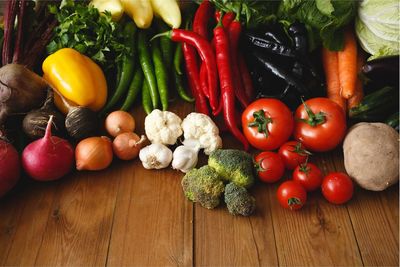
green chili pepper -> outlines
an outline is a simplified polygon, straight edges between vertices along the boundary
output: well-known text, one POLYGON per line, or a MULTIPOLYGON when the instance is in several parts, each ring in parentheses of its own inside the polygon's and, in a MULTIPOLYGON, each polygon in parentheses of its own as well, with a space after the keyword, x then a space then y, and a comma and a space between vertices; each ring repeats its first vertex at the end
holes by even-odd
POLYGON ((160 97, 162 106, 162 110, 164 110, 164 111, 168 109, 168 77, 167 70, 162 58, 161 52, 159 46, 158 40, 154 40, 151 44, 152 56, 155 69, 158 90, 160 97))
POLYGON ((142 88, 143 78, 143 73, 141 69, 142 68, 138 68, 135 73, 132 81, 129 87, 127 95, 125 100, 123 104, 122 105, 121 110, 128 111, 132 106, 137 96, 142 88))
MULTIPOLYGON (((173 45, 172 41, 168 38, 164 36, 160 38, 160 43, 163 60, 167 67, 168 70, 172 67, 173 49, 173 45)), ((160 33, 161 32, 165 32, 171 29, 162 20, 158 19, 157 18, 156 22, 157 27, 160 33)))
POLYGON ((174 57, 174 64, 175 72, 180 75, 182 75, 182 67, 181 69, 183 56, 182 49, 182 44, 180 43, 178 43, 175 50, 174 57))
POLYGON ((188 102, 194 102, 194 99, 187 94, 183 86, 182 76, 178 74, 178 73, 174 71, 173 74, 174 72, 175 83, 175 87, 177 91, 179 96, 184 100, 188 102))
POLYGON ((150 51, 149 53, 148 46, 149 42, 145 31, 141 30, 138 35, 138 45, 139 59, 140 63, 145 79, 148 84, 148 88, 150 95, 153 108, 157 108, 159 103, 159 97, 157 89, 157 85, 156 78, 154 72, 154 66, 150 56, 150 51))
POLYGON ((145 109, 146 114, 150 114, 151 113, 153 109, 150 93, 148 84, 146 80, 144 78, 142 88, 142 104, 144 111, 145 109))
POLYGON ((100 113, 102 115, 103 115, 112 109, 115 105, 126 92, 128 89, 131 82, 134 70, 135 40, 136 26, 134 22, 127 22, 123 30, 124 40, 125 46, 129 48, 129 53, 126 53, 123 57, 117 84, 116 88, 113 94, 109 99, 106 105, 100 113))

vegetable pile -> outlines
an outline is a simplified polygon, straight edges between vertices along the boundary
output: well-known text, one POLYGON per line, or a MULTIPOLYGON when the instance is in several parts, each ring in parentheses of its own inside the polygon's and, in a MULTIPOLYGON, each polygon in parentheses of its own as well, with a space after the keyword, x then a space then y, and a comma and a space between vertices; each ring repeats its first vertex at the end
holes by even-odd
POLYGON ((334 1, 284 0, 280 1, 208 0, 180 4, 175 0, 93 0, 89 3, 69 0, 41 6, 38 1, 9 0, 5 9, 0 76, 0 198, 13 188, 20 179, 21 172, 38 181, 58 180, 73 171, 100 171, 109 167, 115 159, 129 161, 139 159, 143 168, 154 171, 170 167, 176 172, 182 172, 181 187, 187 199, 211 210, 224 203, 230 214, 248 216, 256 212, 256 201, 251 191, 261 183, 280 183, 275 194, 282 208, 298 210, 306 205, 310 192, 319 190, 328 202, 339 205, 350 201, 354 193, 354 182, 364 189, 378 191, 384 190, 399 181, 399 91, 398 6, 392 1, 334 1), (323 173, 312 160, 314 154, 330 151, 343 147, 346 173, 323 173), (194 111, 182 117, 169 110, 171 102, 179 98, 193 105, 194 111), (143 135, 137 131, 137 121, 130 112, 139 105, 146 114, 143 135), (243 150, 223 147, 223 138, 228 132, 243 145, 243 150), (205 166, 200 165, 204 156, 208 158, 205 166), (290 177, 283 179, 289 171, 290 177))

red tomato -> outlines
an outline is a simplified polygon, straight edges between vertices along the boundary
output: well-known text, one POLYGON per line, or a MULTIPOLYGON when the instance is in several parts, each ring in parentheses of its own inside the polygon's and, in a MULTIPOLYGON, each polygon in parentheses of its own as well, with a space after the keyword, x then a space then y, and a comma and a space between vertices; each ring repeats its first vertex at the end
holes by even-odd
POLYGON ((319 152, 332 150, 341 142, 344 137, 346 130, 346 117, 341 107, 337 104, 327 98, 313 98, 300 105, 295 112, 295 120, 294 135, 295 139, 300 141, 310 150, 319 152))
POLYGON ((259 99, 250 104, 244 111, 242 115, 242 125, 244 134, 251 145, 256 148, 262 150, 274 150, 281 146, 290 136, 292 134, 294 123, 292 114, 288 107, 282 102, 276 99, 268 98, 262 98, 264 99, 259 99))
POLYGON ((302 163, 306 162, 307 158, 311 153, 305 150, 305 146, 300 143, 302 142, 294 141, 289 141, 284 144, 279 148, 279 152, 278 152, 282 159, 285 165, 285 166, 288 170, 292 170, 302 163))
POLYGON ((265 151, 267 152, 262 152, 258 154, 255 158, 258 167, 257 169, 258 175, 261 181, 269 183, 272 183, 277 181, 283 176, 284 172, 284 164, 282 160, 278 154, 273 152, 265 151))
POLYGON ((353 192, 353 184, 350 177, 346 173, 334 172, 329 174, 323 179, 322 186, 322 193, 326 199, 330 202, 334 204, 342 204, 348 201, 352 198, 353 192))
POLYGON ((280 185, 277 191, 277 197, 279 202, 282 207, 288 209, 293 210, 297 210, 301 208, 305 203, 307 198, 307 194, 305 190, 299 183, 292 181, 286 181, 280 185))
POLYGON ((305 163, 307 164, 302 164, 296 167, 294 171, 292 176, 293 180, 301 184, 305 189, 307 192, 313 191, 317 189, 321 186, 323 175, 320 169, 315 165, 311 163, 305 163))

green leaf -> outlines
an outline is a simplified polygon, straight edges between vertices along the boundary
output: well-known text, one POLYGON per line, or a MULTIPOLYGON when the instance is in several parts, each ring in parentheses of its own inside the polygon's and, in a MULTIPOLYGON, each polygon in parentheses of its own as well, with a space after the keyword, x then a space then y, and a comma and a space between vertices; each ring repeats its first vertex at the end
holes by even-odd
POLYGON ((331 14, 334 10, 334 8, 331 2, 331 0, 315 0, 316 4, 316 6, 321 13, 325 15, 330 16, 331 14))

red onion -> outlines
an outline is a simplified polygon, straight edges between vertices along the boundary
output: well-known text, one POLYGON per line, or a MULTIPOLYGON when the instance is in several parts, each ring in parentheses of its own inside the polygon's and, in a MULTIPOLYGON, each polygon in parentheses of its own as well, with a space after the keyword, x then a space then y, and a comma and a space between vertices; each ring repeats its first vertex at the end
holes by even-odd
POLYGON ((22 154, 22 165, 27 174, 35 180, 44 181, 55 180, 60 178, 67 174, 72 168, 74 161, 74 152, 73 148, 67 140, 51 135, 51 127, 53 116, 50 116, 46 129, 45 136, 29 144, 24 150, 22 154))
POLYGON ((18 153, 14 147, 10 143, 0 140, 0 198, 11 189, 15 186, 20 177, 20 162, 18 153))

